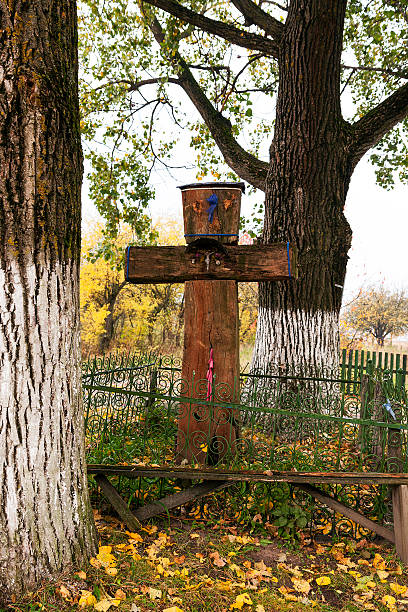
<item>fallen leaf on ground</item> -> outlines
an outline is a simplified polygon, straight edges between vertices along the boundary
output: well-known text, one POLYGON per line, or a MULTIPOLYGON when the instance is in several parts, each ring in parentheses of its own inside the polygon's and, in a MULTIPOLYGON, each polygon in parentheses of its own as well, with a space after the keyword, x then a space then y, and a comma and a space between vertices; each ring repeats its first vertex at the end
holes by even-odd
POLYGON ((162 595, 162 591, 158 589, 153 589, 155 588, 150 587, 148 591, 150 599, 154 600, 157 599, 161 599, 162 595))
POLYGON ((84 608, 89 607, 94 605, 97 601, 95 597, 92 593, 91 591, 83 590, 81 592, 81 596, 79 600, 78 605, 80 608, 84 608))
POLYGON ((138 533, 126 531, 126 533, 129 537, 131 539, 137 542, 143 542, 143 539, 138 533))
POLYGON ((321 576, 323 577, 316 578, 316 583, 320 586, 325 586, 331 584, 331 580, 330 577, 326 576, 321 576))
POLYGON ((293 584, 296 591, 303 593, 307 595, 310 591, 311 587, 310 583, 306 580, 292 577, 291 579, 293 584))
POLYGON ((226 561, 222 558, 220 556, 218 551, 213 551, 215 552, 210 553, 209 558, 212 559, 214 565, 218 567, 223 567, 226 565, 226 561))
POLYGON ((407 587, 403 585, 399 585, 398 583, 390 583, 390 585, 389 585, 391 590, 398 595, 403 595, 406 593, 407 589, 407 587))
POLYGON ((99 612, 107 612, 112 606, 116 607, 120 604, 120 600, 118 599, 109 598, 109 599, 105 598, 94 604, 94 609, 98 611, 99 612))
POLYGON ((236 601, 230 606, 230 610, 236 609, 240 610, 242 609, 244 605, 252 605, 252 601, 248 593, 242 593, 236 597, 236 601))
POLYGON ((396 605, 395 607, 396 601, 397 600, 393 597, 389 595, 385 595, 381 600, 382 603, 388 607, 388 609, 393 611, 396 610, 396 605))
POLYGON ((75 575, 81 579, 85 580, 87 576, 87 574, 83 571, 77 571, 75 575))
POLYGON ((71 598, 71 594, 69 590, 63 585, 62 584, 57 587, 56 591, 60 594, 62 598, 66 600, 70 600, 71 598))

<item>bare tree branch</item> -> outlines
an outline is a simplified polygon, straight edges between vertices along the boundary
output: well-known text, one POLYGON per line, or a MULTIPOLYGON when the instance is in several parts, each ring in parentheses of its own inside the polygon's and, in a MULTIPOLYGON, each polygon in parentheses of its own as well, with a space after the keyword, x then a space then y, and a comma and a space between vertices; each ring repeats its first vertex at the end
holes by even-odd
POLYGON ((286 12, 288 11, 288 7, 281 4, 273 0, 260 0, 259 5, 261 8, 262 6, 262 4, 267 4, 275 6, 282 10, 286 12))
POLYGON ((229 97, 231 96, 235 89, 235 85, 236 85, 240 77, 243 73, 248 67, 250 65, 255 61, 259 59, 264 56, 262 54, 258 54, 251 57, 248 61, 239 71, 234 78, 230 87, 229 86, 229 91, 225 92, 225 93, 221 108, 221 113, 224 108, 227 102, 229 97))
POLYGON ((129 81, 129 92, 136 91, 142 87, 146 85, 154 84, 162 82, 163 83, 169 82, 171 83, 180 85, 180 81, 178 78, 170 77, 158 77, 154 78, 146 79, 139 81, 133 82, 129 81))
POLYGON ((355 71, 371 71, 389 75, 394 76, 399 78, 408 79, 408 71, 392 70, 380 67, 368 66, 352 66, 342 65, 342 69, 349 69, 355 71))
POLYGON ((352 167, 354 167, 365 153, 379 142, 383 136, 399 122, 408 116, 408 83, 407 83, 370 111, 358 121, 352 125, 352 143, 350 149, 352 167))
POLYGON ((285 25, 266 12, 251 0, 232 0, 232 2, 245 18, 247 24, 249 25, 254 24, 264 30, 266 34, 270 35, 278 42, 280 41, 285 25))
POLYGON ((278 46, 277 42, 265 37, 243 31, 230 24, 227 24, 204 16, 191 10, 172 0, 143 0, 144 2, 161 9, 187 23, 191 24, 208 33, 213 34, 238 46, 253 50, 257 50, 269 56, 278 57, 278 46))
MULTIPOLYGON (((179 83, 195 106, 209 129, 223 156, 225 161, 236 174, 258 189, 265 190, 265 184, 267 172, 269 165, 255 157, 240 146, 233 136, 231 122, 216 110, 195 79, 187 64, 177 51, 172 57, 172 61, 176 63, 179 69, 179 83)), ((161 44, 165 38, 158 19, 154 18, 147 22, 157 42, 161 44)))

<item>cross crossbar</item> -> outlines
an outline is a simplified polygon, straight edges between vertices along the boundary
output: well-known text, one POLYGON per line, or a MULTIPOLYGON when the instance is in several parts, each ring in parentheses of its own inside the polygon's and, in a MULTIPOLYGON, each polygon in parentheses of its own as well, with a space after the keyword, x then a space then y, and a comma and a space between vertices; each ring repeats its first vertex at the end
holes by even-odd
POLYGON ((126 257, 126 278, 128 282, 141 284, 152 283, 177 283, 195 280, 234 280, 242 282, 274 281, 287 279, 296 276, 296 250, 288 243, 279 243, 271 245, 223 246, 221 253, 211 253, 206 262, 206 254, 199 249, 192 251, 187 247, 183 246, 143 247, 128 247, 126 257))

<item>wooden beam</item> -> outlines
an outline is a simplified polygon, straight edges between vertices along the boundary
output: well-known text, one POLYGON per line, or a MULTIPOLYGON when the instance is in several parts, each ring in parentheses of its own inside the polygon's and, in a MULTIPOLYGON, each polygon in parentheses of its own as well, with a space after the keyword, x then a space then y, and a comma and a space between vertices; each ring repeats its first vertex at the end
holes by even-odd
POLYGON ((227 250, 227 255, 220 254, 219 258, 212 254, 208 268, 203 256, 198 258, 191 252, 187 252, 185 246, 169 247, 127 247, 126 281, 139 284, 156 283, 175 283, 196 280, 236 280, 242 282, 248 282, 280 280, 296 277, 296 260, 294 247, 289 246, 289 261, 287 243, 280 243, 271 245, 246 245, 242 246, 222 245, 227 250), (217 266, 216 261, 221 262, 217 266))
MULTIPOLYGON (((215 382, 222 380, 222 400, 226 404, 221 407, 211 405, 195 404, 193 400, 179 404, 177 446, 176 455, 178 465, 186 458, 188 464, 196 463, 214 465, 236 446, 236 440, 239 435, 239 411, 228 404, 238 404, 240 400, 239 336, 238 286, 236 281, 193 281, 185 283, 184 300, 184 341, 182 379, 186 381, 198 380, 205 377, 208 369, 210 345, 213 349, 216 378, 215 382), (207 453, 202 450, 202 440, 208 441, 207 453)), ((185 389, 186 395, 203 399, 202 388, 196 385, 190 385, 185 389)), ((221 399, 214 391, 215 402, 221 399)))
POLYGON ((402 485, 393 487, 392 492, 393 513, 396 550, 398 555, 403 562, 408 565, 408 485, 402 485))
POLYGON ((350 507, 338 501, 331 496, 310 485, 302 484, 295 484, 296 487, 306 492, 334 511, 347 517, 359 524, 391 542, 395 543, 395 536, 393 531, 382 526, 376 523, 350 507))
POLYGON ((129 509, 126 503, 119 494, 115 488, 104 474, 98 472, 95 477, 96 482, 101 488, 103 493, 117 513, 132 533, 141 527, 139 520, 135 516, 129 509))
POLYGON ((141 521, 146 520, 170 510, 174 508, 196 500, 216 491, 222 490, 224 488, 232 485, 235 483, 219 481, 208 481, 203 483, 165 497, 155 502, 139 508, 134 512, 135 517, 141 521))
POLYGON ((370 485, 374 484, 403 485, 408 485, 408 473, 385 473, 363 472, 356 473, 344 472, 299 472, 267 470, 262 472, 250 470, 246 471, 221 470, 217 468, 191 468, 166 466, 154 467, 136 465, 122 466, 116 465, 88 464, 88 474, 102 473, 109 475, 121 475, 129 478, 148 477, 164 477, 173 479, 204 480, 212 480, 234 482, 283 482, 307 484, 355 484, 370 485))

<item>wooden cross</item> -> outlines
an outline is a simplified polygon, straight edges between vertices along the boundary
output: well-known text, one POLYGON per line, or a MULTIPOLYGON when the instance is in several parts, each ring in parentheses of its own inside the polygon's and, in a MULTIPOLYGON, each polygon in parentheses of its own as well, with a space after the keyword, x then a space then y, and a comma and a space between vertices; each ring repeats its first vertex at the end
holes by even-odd
POLYGON ((239 418, 231 407, 214 407, 212 403, 239 403, 239 320, 237 282, 272 281, 287 279, 296 275, 295 251, 289 243, 237 246, 240 213, 241 195, 244 190, 244 183, 200 183, 180 187, 182 192, 185 238, 188 246, 166 247, 127 247, 126 280, 133 283, 166 283, 185 282, 184 343, 182 377, 186 383, 185 396, 207 400, 207 404, 181 404, 178 422, 177 459, 215 464, 228 452, 234 451, 239 439, 239 418))

